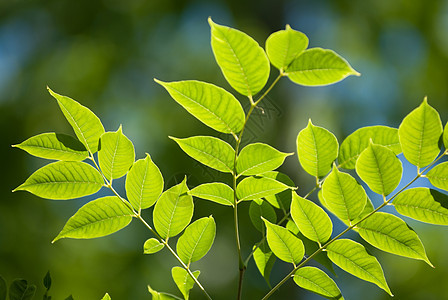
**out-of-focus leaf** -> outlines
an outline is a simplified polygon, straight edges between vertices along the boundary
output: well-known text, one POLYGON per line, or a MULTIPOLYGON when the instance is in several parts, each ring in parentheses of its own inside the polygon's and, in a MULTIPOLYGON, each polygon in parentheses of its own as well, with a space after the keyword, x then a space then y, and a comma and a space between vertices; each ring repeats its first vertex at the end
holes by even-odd
POLYGON ((23 279, 15 279, 10 286, 9 291, 9 296, 10 300, 29 300, 33 299, 34 295, 35 295, 36 287, 35 285, 29 285, 27 281, 23 279))

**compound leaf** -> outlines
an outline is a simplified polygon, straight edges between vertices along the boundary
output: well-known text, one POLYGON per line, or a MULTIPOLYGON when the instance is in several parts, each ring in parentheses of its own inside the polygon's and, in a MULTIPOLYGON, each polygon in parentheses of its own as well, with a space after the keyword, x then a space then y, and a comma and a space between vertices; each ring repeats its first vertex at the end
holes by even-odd
POLYGON ((427 103, 427 98, 425 97, 421 105, 406 116, 403 120, 399 127, 399 139, 405 158, 412 164, 419 168, 427 166, 436 158, 440 151, 438 144, 443 129, 439 114, 436 110, 427 103))
POLYGON ((352 68, 348 62, 336 53, 334 51, 320 48, 312 48, 304 51, 292 61, 284 73, 290 78, 290 80, 298 84, 306 86, 322 86, 332 84, 342 80, 351 75, 361 76, 360 74, 352 68))
POLYGON ((361 279, 375 284, 382 289, 386 291, 389 295, 393 296, 386 282, 381 266, 375 257, 368 254, 364 246, 351 240, 345 239, 339 239, 327 246, 328 257, 338 266, 345 271, 361 279))
POLYGON ((104 183, 102 176, 98 171, 88 164, 81 162, 71 162, 59 161, 47 165, 34 172, 25 182, 13 191, 22 190, 27 191, 43 198, 58 200, 72 199, 93 194, 100 190, 104 183))
POLYGON ((102 237, 118 231, 125 227, 132 221, 133 213, 131 210, 122 200, 115 196, 108 196, 91 201, 80 208, 67 222, 60 233, 58 235, 52 242, 53 243, 62 238, 87 239, 102 237))
POLYGON ((207 166, 222 172, 233 173, 235 150, 226 142, 217 138, 209 136, 196 136, 182 139, 171 137, 181 148, 185 153, 194 159, 207 166))
POLYGON ((265 85, 269 77, 270 69, 269 61, 266 54, 256 41, 246 34, 238 30, 228 27, 216 24, 209 17, 209 22, 211 29, 211 44, 215 58, 225 78, 234 89, 243 95, 251 97, 260 91, 265 85))
POLYGON ((83 143, 87 150, 92 154, 98 151, 98 147, 99 139, 104 132, 104 128, 99 118, 90 110, 87 107, 83 106, 76 101, 68 97, 60 95, 54 92, 49 87, 48 89, 50 93, 57 101, 60 108, 67 120, 70 124, 79 140, 83 143))
POLYGON ((401 193, 394 199, 392 203, 395 207, 397 211, 401 214, 420 221, 432 224, 443 225, 448 225, 448 196, 437 191, 427 188, 419 187, 406 190, 401 193))
POLYGON ((429 171, 426 175, 426 177, 430 180, 431 184, 438 188, 445 190, 448 190, 448 162, 444 162, 436 166, 429 171))
POLYGON ((163 249, 165 245, 155 238, 151 238, 147 240, 146 240, 144 244, 144 254, 152 254, 157 252, 163 249))
POLYGON ((422 260, 432 266, 426 255, 424 247, 416 233, 401 219, 391 214, 381 212, 377 212, 357 225, 358 232, 363 239, 372 245, 384 251, 398 255, 411 258, 422 260))
MULTIPOLYGON (((172 268, 172 277, 174 281, 184 297, 185 300, 189 300, 189 294, 190 290, 194 287, 195 281, 185 269, 176 266, 172 268)), ((192 272, 196 279, 197 278, 198 278, 200 274, 199 270, 192 272)))
POLYGON ((214 202, 220 204, 228 206, 234 206, 234 190, 227 185, 223 183, 217 182, 207 183, 198 186, 189 191, 189 195, 214 202))
POLYGON ((9 296, 10 300, 29 300, 33 299, 34 295, 35 295, 36 287, 35 285, 29 285, 27 281, 23 279, 15 279, 10 286, 9 292, 9 296))
POLYGON ((188 194, 188 188, 186 184, 186 177, 181 183, 168 189, 161 195, 154 208, 153 215, 153 220, 155 228, 161 237, 166 238, 166 239, 177 235, 190 223, 193 213, 194 207, 192 196, 188 194))
POLYGON ((274 179, 269 178, 265 177, 247 177, 242 180, 238 185, 236 191, 238 200, 243 201, 252 200, 265 197, 279 193, 287 189, 293 188, 285 184, 274 179))
POLYGON ((341 292, 336 284, 326 273, 319 269, 315 267, 302 267, 296 271, 293 278, 296 284, 301 287, 328 299, 335 300, 342 300, 344 299, 341 292))
POLYGON ((288 25, 286 25, 286 29, 275 32, 270 35, 266 41, 266 52, 272 65, 281 71, 284 71, 298 55, 304 51, 308 46, 309 41, 307 36, 301 32, 294 30, 288 25))
POLYGON ((266 239, 263 239, 260 243, 254 246, 253 257, 258 270, 270 287, 269 279, 271 271, 276 259, 275 255, 272 252, 269 248, 267 244, 266 239))
POLYGON ((308 125, 305 129, 301 130, 297 138, 297 151, 299 160, 304 170, 312 176, 319 177, 326 175, 331 169, 331 165, 338 155, 338 143, 336 137, 330 132, 324 128, 313 125, 310 119, 308 125))
POLYGON ((401 152, 401 147, 398 135, 398 129, 384 126, 370 126, 368 127, 364 127, 357 130, 348 136, 342 143, 339 150, 338 163, 340 167, 347 169, 354 169, 355 167, 356 161, 360 154, 368 147, 370 140, 371 140, 376 144, 384 146, 390 149, 397 155, 401 152))
POLYGON ((164 182, 163 177, 159 169, 151 159, 150 155, 147 153, 145 159, 140 159, 135 162, 127 175, 125 184, 126 192, 129 201, 135 209, 139 211, 151 207, 157 201, 163 190, 164 182))
POLYGON ((274 170, 282 165, 286 157, 292 155, 292 153, 285 153, 281 152, 270 146, 266 144, 260 143, 253 143, 255 144, 250 144, 243 148, 238 156, 237 161, 237 172, 239 176, 243 175, 247 176, 252 175, 258 175, 270 171, 274 170))
POLYGON ((260 232, 264 232, 264 224, 261 218, 262 217, 273 223, 277 222, 277 217, 276 213, 274 209, 268 202, 261 199, 254 199, 251 203, 249 207, 249 216, 254 227, 260 232))
POLYGON ((214 220, 212 216, 208 217, 205 217, 195 221, 187 227, 182 235, 178 240, 177 245, 177 253, 184 263, 188 265, 192 262, 197 261, 207 254, 213 244, 216 232, 216 225, 214 220))
POLYGON ((161 85, 168 91, 172 98, 187 110, 191 114, 203 123, 211 128, 223 133, 231 133, 235 134, 241 131, 245 120, 245 116, 244 111, 239 101, 230 93, 223 89, 212 84, 198 81, 182 81, 170 83, 154 80, 161 85))
POLYGON ((374 192, 385 196, 391 193, 398 185, 401 179, 403 168, 400 160, 396 156, 393 151, 384 146, 372 144, 371 142, 368 147, 361 153, 356 163, 356 171, 358 175, 370 188, 374 192))

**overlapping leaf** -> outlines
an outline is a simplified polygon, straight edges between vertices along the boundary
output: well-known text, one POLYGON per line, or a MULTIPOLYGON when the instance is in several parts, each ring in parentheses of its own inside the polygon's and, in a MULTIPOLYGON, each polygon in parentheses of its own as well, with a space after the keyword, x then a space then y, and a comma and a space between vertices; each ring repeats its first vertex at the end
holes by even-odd
POLYGON ((247 177, 240 182, 237 187, 236 193, 239 201, 244 201, 256 199, 274 195, 283 191, 287 189, 291 189, 291 187, 285 184, 274 179, 269 178, 265 177, 247 177))
POLYGON ((36 286, 32 284, 28 284, 27 280, 21 279, 15 279, 12 283, 9 290, 9 299, 12 300, 29 300, 33 299, 34 296, 36 291, 36 286))
POLYGON ((101 237, 111 234, 127 226, 132 220, 133 213, 130 209, 122 200, 115 196, 108 196, 91 201, 80 208, 67 222, 62 230, 53 241, 54 242, 62 238, 87 239, 101 237))
POLYGON ((448 162, 444 162, 436 166, 429 171, 426 175, 426 177, 430 180, 431 184, 438 188, 445 190, 448 190, 448 162))
POLYGON ((157 292, 156 290, 152 289, 150 285, 148 285, 147 288, 152 297, 152 300, 185 300, 179 297, 166 293, 157 292))
POLYGON ((262 217, 272 223, 276 223, 277 219, 277 216, 274 209, 268 202, 261 199, 254 199, 251 203, 249 209, 249 214, 251 221, 255 228, 261 232, 264 232, 264 224, 261 218, 262 217))
POLYGON ((328 299, 335 300, 342 300, 344 299, 341 292, 336 284, 326 273, 319 269, 315 267, 302 267, 296 271, 293 278, 296 284, 301 287, 328 299))
POLYGON ((168 83, 154 80, 161 85, 169 92, 173 99, 181 105, 191 114, 206 125, 220 132, 227 133, 237 133, 241 131, 245 120, 245 115, 242 107, 238 100, 231 94, 225 90, 212 84, 198 81, 181 81, 168 83))
MULTIPOLYGON (((274 195, 266 196, 263 198, 267 201, 275 208, 281 209, 285 211, 289 209, 292 198, 292 194, 290 190, 286 190, 274 195)), ((266 173, 262 174, 263 177, 274 179, 287 185, 291 187, 295 185, 293 181, 285 174, 280 172, 275 171, 271 171, 266 173)))
POLYGON ((223 183, 217 182, 212 183, 206 183, 198 186, 189 191, 189 194, 195 197, 215 202, 216 203, 228 206, 234 206, 234 190, 227 185, 223 183))
POLYGON ((163 249, 165 245, 158 240, 154 238, 151 238, 144 242, 144 254, 152 254, 157 252, 163 249))
POLYGON ((102 176, 96 169, 86 163, 80 162, 59 161, 45 166, 39 169, 35 172, 21 185, 13 191, 23 190, 30 192, 40 197, 55 200, 61 200, 77 198, 93 194, 100 190, 104 183, 102 176))
MULTIPOLYGON (((180 267, 173 267, 172 270, 172 277, 176 284, 179 289, 184 297, 185 300, 189 300, 189 294, 190 290, 194 287, 195 281, 194 280, 186 270, 180 267)), ((196 279, 197 278, 198 278, 200 274, 199 270, 192 272, 196 279)))
POLYGON ((248 145, 242 149, 237 159, 237 169, 238 175, 246 175, 244 176, 253 175, 258 175, 270 171, 274 170, 282 165, 286 157, 292 155, 292 153, 283 153, 270 146, 266 144, 260 143, 255 143, 248 145))
POLYGON ((276 259, 275 256, 269 248, 265 239, 264 239, 257 245, 259 246, 254 246, 254 248, 253 257, 258 270, 270 287, 269 279, 271 271, 276 259))

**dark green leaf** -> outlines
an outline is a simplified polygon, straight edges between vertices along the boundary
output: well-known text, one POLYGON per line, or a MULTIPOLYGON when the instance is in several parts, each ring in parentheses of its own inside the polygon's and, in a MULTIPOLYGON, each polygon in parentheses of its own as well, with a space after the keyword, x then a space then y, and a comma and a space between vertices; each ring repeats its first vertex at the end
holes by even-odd
POLYGON ((263 199, 254 199, 251 203, 249 209, 249 214, 251 221, 255 228, 261 232, 264 232, 264 223, 261 218, 262 217, 266 219, 272 223, 276 223, 277 217, 275 211, 271 205, 266 201, 261 200, 263 199))
POLYGON ((43 284, 46 289, 49 290, 51 287, 52 280, 51 279, 50 272, 48 271, 45 276, 43 280, 43 284))
POLYGON ((7 284, 5 280, 1 275, 0 278, 0 300, 6 300, 7 292, 7 284))
POLYGON ((23 279, 17 279, 12 282, 12 283, 9 290, 9 296, 10 300, 29 300, 33 298, 35 294, 36 289, 36 285, 28 285, 27 281, 23 279))

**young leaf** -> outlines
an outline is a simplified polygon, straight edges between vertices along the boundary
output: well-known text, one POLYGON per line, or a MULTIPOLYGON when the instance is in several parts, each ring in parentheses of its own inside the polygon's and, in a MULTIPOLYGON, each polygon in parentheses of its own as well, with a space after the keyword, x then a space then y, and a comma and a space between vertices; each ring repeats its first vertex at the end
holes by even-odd
POLYGON ((358 175, 370 188, 374 192, 385 196, 391 193, 398 185, 401 179, 403 169, 401 162, 391 150, 383 146, 371 143, 360 155, 356 163, 356 171, 358 175))
POLYGON ((386 282, 381 266, 375 257, 368 254, 364 246, 351 240, 345 239, 339 239, 327 246, 328 257, 338 266, 345 271, 361 279, 375 284, 382 289, 386 291, 389 295, 393 296, 386 282))
POLYGON ((338 155, 338 143, 336 137, 330 132, 322 127, 314 126, 309 119, 308 126, 299 133, 297 139, 297 151, 299 160, 304 170, 313 176, 318 177, 326 175, 331 169, 331 165, 338 155))
POLYGON ((48 271, 45 276, 43 280, 43 284, 47 291, 51 288, 52 279, 51 281, 51 279, 50 272, 48 271))
POLYGON ((111 300, 111 298, 109 294, 107 293, 103 296, 102 300, 111 300))
POLYGON ((163 190, 164 182, 163 177, 159 169, 151 159, 150 155, 146 153, 146 157, 135 162, 127 175, 125 185, 126 193, 129 201, 137 211, 151 207, 156 202, 163 190))
MULTIPOLYGON (((266 196, 263 198, 267 201, 274 207, 278 209, 282 209, 284 211, 288 210, 290 206, 292 198, 291 190, 286 190, 274 195, 266 196)), ((287 185, 293 187, 295 184, 286 174, 275 171, 271 171, 266 173, 262 174, 262 177, 274 179, 287 185)))
POLYGON ((181 148, 185 153, 194 159, 207 166, 222 172, 233 173, 235 151, 229 144, 222 140, 211 136, 196 136, 182 139, 171 137, 181 148))
POLYGON ((186 228, 184 233, 178 240, 176 248, 178 255, 184 263, 188 265, 192 262, 197 261, 207 254, 211 247, 213 243, 215 237, 216 231, 216 225, 214 220, 212 216, 208 217, 205 217, 195 221, 186 228))
POLYGON ((448 225, 448 196, 437 191, 427 188, 420 187, 406 190, 401 193, 394 199, 392 203, 395 207, 397 211, 401 214, 420 221, 432 224, 444 225, 448 225))
POLYGON ((13 146, 21 149, 36 157, 55 160, 74 161, 82 161, 88 157, 88 152, 83 144, 76 139, 68 135, 52 133, 44 133, 36 136, 32 137, 21 143, 13 146))
POLYGON ((267 238, 268 244, 273 253, 280 259, 286 262, 295 264, 299 263, 302 259, 304 255, 305 251, 302 241, 285 228, 271 223, 265 219, 262 219, 265 223, 267 230, 267 238))
POLYGON ((235 134, 241 131, 244 124, 245 118, 244 111, 239 101, 230 93, 223 89, 212 84, 198 81, 182 81, 169 83, 156 80, 155 81, 164 87, 170 94, 172 98, 182 106, 191 114, 206 125, 222 133, 231 133, 235 134))
POLYGON ((0 275, 0 300, 6 300, 7 292, 7 284, 5 279, 0 275))
POLYGON ((272 223, 277 223, 277 216, 272 206, 268 202, 261 199, 254 199, 251 203, 249 209, 249 216, 254 227, 260 232, 264 232, 264 224, 261 218, 262 217, 272 223))
POLYGON ((287 189, 293 189, 289 186, 274 179, 263 177, 247 177, 240 182, 237 187, 236 193, 239 201, 243 201, 252 200, 265 197, 267 196, 274 195, 287 189))
POLYGON ((163 249, 165 245, 158 240, 154 238, 149 238, 151 239, 146 240, 144 244, 144 254, 152 254, 157 252, 163 249))
POLYGON ((436 166, 429 171, 426 175, 426 177, 430 180, 431 184, 438 188, 445 190, 448 190, 448 162, 444 162, 436 166))
POLYGON ((438 143, 443 130, 441 121, 438 112, 427 103, 427 98, 425 97, 421 105, 406 116, 403 120, 399 127, 399 139, 405 158, 412 164, 419 168, 427 166, 436 158, 440 151, 438 143))
MULTIPOLYGON (((176 266, 172 268, 172 277, 176 284, 179 289, 184 297, 185 300, 189 300, 189 293, 190 291, 193 287, 195 283, 193 279, 188 272, 184 269, 176 266)), ((193 274, 197 279, 200 274, 200 271, 198 270, 193 272, 193 274)))
POLYGON ((48 89, 50 93, 57 101, 61 110, 73 129, 76 135, 90 153, 94 153, 98 151, 98 145, 100 136, 104 133, 104 128, 99 118, 90 110, 87 107, 83 106, 76 101, 68 97, 60 95, 54 92, 49 87, 48 89))
POLYGON ((254 261, 260 273, 268 284, 270 287, 269 279, 271 271, 276 259, 272 252, 269 248, 265 239, 263 239, 258 245, 258 247, 254 245, 255 251, 254 249, 253 255, 254 261))
POLYGON ((104 183, 102 176, 98 171, 88 164, 81 162, 69 162, 59 161, 47 165, 39 169, 35 172, 21 185, 13 191, 24 190, 43 198, 58 200, 72 199, 93 194, 100 190, 104 183))
POLYGON ((10 300, 29 300, 33 299, 36 290, 36 286, 34 285, 28 285, 27 281, 23 279, 15 279, 10 286, 9 292, 9 296, 10 300))
POLYGON ((398 255, 411 258, 422 260, 432 266, 426 255, 424 247, 416 233, 401 219, 391 214, 381 212, 377 212, 359 224, 357 226, 358 232, 363 239, 372 245, 384 251, 398 255))
POLYGON ((302 52, 302 53, 293 60, 286 70, 285 74, 290 78, 290 80, 298 84, 306 86, 322 86, 332 84, 342 80, 351 75, 360 76, 360 73, 353 69, 347 61, 333 51, 320 48, 312 48, 302 52))
POLYGON ((284 71, 298 55, 304 51, 308 46, 309 41, 307 36, 301 32, 294 30, 288 25, 286 25, 286 29, 275 32, 270 35, 266 41, 266 52, 272 65, 281 71, 284 71))
POLYGON ((302 267, 296 271, 293 278, 296 284, 301 287, 328 299, 335 300, 342 300, 344 299, 341 292, 336 284, 326 273, 319 269, 315 267, 302 267))
POLYGON ((134 162, 135 158, 135 153, 133 144, 122 132, 122 128, 121 125, 116 132, 107 132, 102 135, 100 139, 100 148, 98 152, 98 158, 100 167, 106 178, 110 181, 113 179, 119 178, 123 176, 127 173, 134 162))
POLYGON ((259 92, 265 85, 269 77, 270 67, 269 61, 266 54, 256 41, 246 34, 238 30, 214 23, 209 17, 209 22, 211 29, 211 43, 213 52, 216 60, 225 78, 234 89, 243 95, 251 97, 259 92))
POLYGON ((206 183, 198 186, 190 190, 189 194, 196 197, 203 199, 212 201, 216 203, 228 206, 234 206, 234 190, 227 185, 223 183, 217 182, 212 183, 206 183))
POLYGON ((367 197, 366 193, 363 187, 359 185, 355 178, 348 174, 340 171, 334 166, 332 171, 328 177, 327 177, 322 186, 322 195, 326 207, 339 218, 342 220, 354 221, 360 214, 366 205, 367 197))
POLYGON ((331 220, 324 210, 314 203, 299 196, 294 191, 293 193, 291 207, 291 216, 302 234, 309 239, 317 242, 321 244, 325 243, 331 236, 333 227, 331 220))
POLYGON ((398 135, 398 129, 384 126, 370 126, 368 127, 364 127, 357 130, 348 136, 342 143, 339 150, 338 163, 340 167, 347 169, 354 169, 355 167, 356 161, 359 156, 368 146, 370 142, 370 139, 376 144, 384 146, 390 149, 397 155, 401 152, 401 147, 398 135))
POLYGON ((154 208, 153 215, 153 220, 155 228, 159 234, 161 236, 166 239, 178 235, 190 222, 193 214, 194 206, 192 196, 188 194, 188 188, 186 184, 186 177, 181 183, 168 189, 161 195, 154 208))
POLYGON ((161 293, 154 290, 148 285, 147 287, 152 297, 152 300, 185 300, 183 299, 178 297, 170 294, 165 293, 161 293))
POLYGON ((270 171, 274 170, 282 165, 286 157, 292 155, 292 153, 283 153, 270 146, 266 144, 260 143, 255 143, 248 145, 242 149, 237 159, 237 172, 239 176, 243 175, 247 176, 252 175, 258 175, 270 171))
POLYGON ((122 200, 115 196, 107 196, 89 202, 80 208, 67 222, 60 233, 58 235, 52 242, 53 243, 62 238, 88 239, 106 236, 122 229, 128 225, 132 221, 133 213, 130 209, 122 200))

